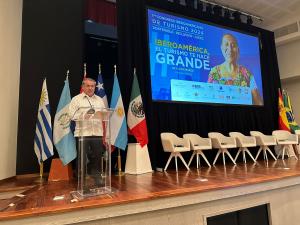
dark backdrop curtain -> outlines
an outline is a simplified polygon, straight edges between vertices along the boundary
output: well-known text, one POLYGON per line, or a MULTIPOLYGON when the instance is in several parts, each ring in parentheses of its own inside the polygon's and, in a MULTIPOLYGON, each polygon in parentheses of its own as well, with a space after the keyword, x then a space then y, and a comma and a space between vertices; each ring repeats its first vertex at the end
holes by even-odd
POLYGON ((160 132, 173 132, 180 136, 188 132, 196 133, 207 138, 207 133, 212 131, 221 132, 226 135, 231 131, 238 131, 248 135, 250 130, 258 130, 270 134, 272 130, 277 129, 278 110, 277 107, 277 90, 280 86, 280 80, 276 52, 273 32, 254 27, 249 25, 238 23, 220 18, 208 17, 197 12, 197 10, 174 4, 166 1, 128 0, 118 0, 117 5, 118 31, 119 51, 119 77, 125 108, 128 107, 132 82, 132 78, 133 68, 136 67, 147 120, 149 139, 150 142, 148 146, 153 167, 163 167, 168 155, 163 153, 160 137, 160 132), (175 103, 164 103, 152 102, 151 98, 150 77, 148 57, 148 49, 146 25, 146 7, 147 5, 207 21, 260 35, 261 45, 261 57, 262 75, 264 94, 264 107, 231 106, 175 103))
MULTIPOLYGON (((22 31, 22 40, 20 78, 19 97, 18 139, 17 146, 17 162, 16 167, 17 175, 22 174, 34 173, 39 171, 39 165, 33 149, 34 145, 34 140, 39 101, 41 94, 43 79, 47 77, 47 85, 51 111, 52 125, 56 110, 66 77, 66 71, 70 70, 69 78, 71 94, 73 96, 79 93, 81 83, 83 74, 83 31, 84 26, 83 21, 83 10, 84 4, 83 0, 57 0, 53 1, 45 0, 25 0, 23 4, 22 31)), ((51 160, 46 160, 44 166, 45 172, 49 170, 51 160)))
POLYGON ((87 19, 89 19, 95 22, 109 25, 116 26, 117 22, 116 15, 116 4, 111 2, 108 2, 104 0, 86 0, 85 17, 87 19))

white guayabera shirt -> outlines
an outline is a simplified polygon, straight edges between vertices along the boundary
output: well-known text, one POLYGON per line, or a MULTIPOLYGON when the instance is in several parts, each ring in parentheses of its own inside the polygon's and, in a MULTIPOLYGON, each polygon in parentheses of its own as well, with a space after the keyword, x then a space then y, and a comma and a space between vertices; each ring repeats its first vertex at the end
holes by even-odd
POLYGON ((92 116, 88 119, 84 119, 85 114, 86 116, 87 111, 91 109, 91 108, 95 109, 95 111, 105 108, 105 105, 102 99, 98 96, 94 94, 94 95, 90 97, 84 93, 81 93, 74 97, 73 97, 71 102, 69 106, 69 116, 72 120, 76 122, 76 125, 74 135, 75 137, 84 136, 103 136, 103 130, 102 121, 92 116))

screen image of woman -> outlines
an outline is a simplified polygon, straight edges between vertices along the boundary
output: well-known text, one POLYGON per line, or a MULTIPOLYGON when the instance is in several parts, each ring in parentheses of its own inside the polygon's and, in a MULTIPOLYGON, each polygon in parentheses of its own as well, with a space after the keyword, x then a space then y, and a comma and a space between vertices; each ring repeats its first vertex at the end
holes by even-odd
POLYGON ((214 66, 211 70, 208 77, 208 83, 216 83, 226 85, 230 85, 248 87, 250 88, 252 97, 252 105, 263 105, 263 102, 258 90, 253 74, 244 66, 239 64, 238 61, 240 56, 240 52, 237 40, 233 35, 229 34, 225 34, 222 38, 221 47, 222 54, 224 58, 224 63, 214 66))

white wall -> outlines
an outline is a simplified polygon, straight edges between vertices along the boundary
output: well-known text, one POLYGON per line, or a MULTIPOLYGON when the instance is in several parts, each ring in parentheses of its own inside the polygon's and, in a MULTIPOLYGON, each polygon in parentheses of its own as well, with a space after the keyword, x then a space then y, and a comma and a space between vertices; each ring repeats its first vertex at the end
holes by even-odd
POLYGON ((281 79, 297 76, 300 76, 300 53, 299 55, 300 49, 300 40, 296 40, 283 45, 277 47, 277 52, 279 67, 281 79))
POLYGON ((300 125, 300 97, 299 99, 300 93, 300 40, 295 40, 297 41, 292 41, 288 43, 277 47, 277 54, 279 66, 281 81, 282 79, 282 85, 283 89, 287 90, 290 97, 295 117, 297 123, 300 125))
POLYGON ((17 135, 18 108, 19 90, 20 64, 21 42, 22 14, 22 0, 0 0, 0 76, 0 82, 1 80, 0 91, 1 122, 0 131, 0 180, 9 177, 16 175, 16 157, 17 135))

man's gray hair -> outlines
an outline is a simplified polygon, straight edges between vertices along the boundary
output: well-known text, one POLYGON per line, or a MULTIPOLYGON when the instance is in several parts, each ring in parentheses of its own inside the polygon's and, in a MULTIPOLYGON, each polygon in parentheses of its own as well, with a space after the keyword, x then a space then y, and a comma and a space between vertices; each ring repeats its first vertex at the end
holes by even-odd
POLYGON ((90 78, 84 78, 82 82, 82 86, 83 85, 85 84, 85 80, 86 82, 87 80, 92 82, 96 84, 96 81, 94 79, 90 78))

